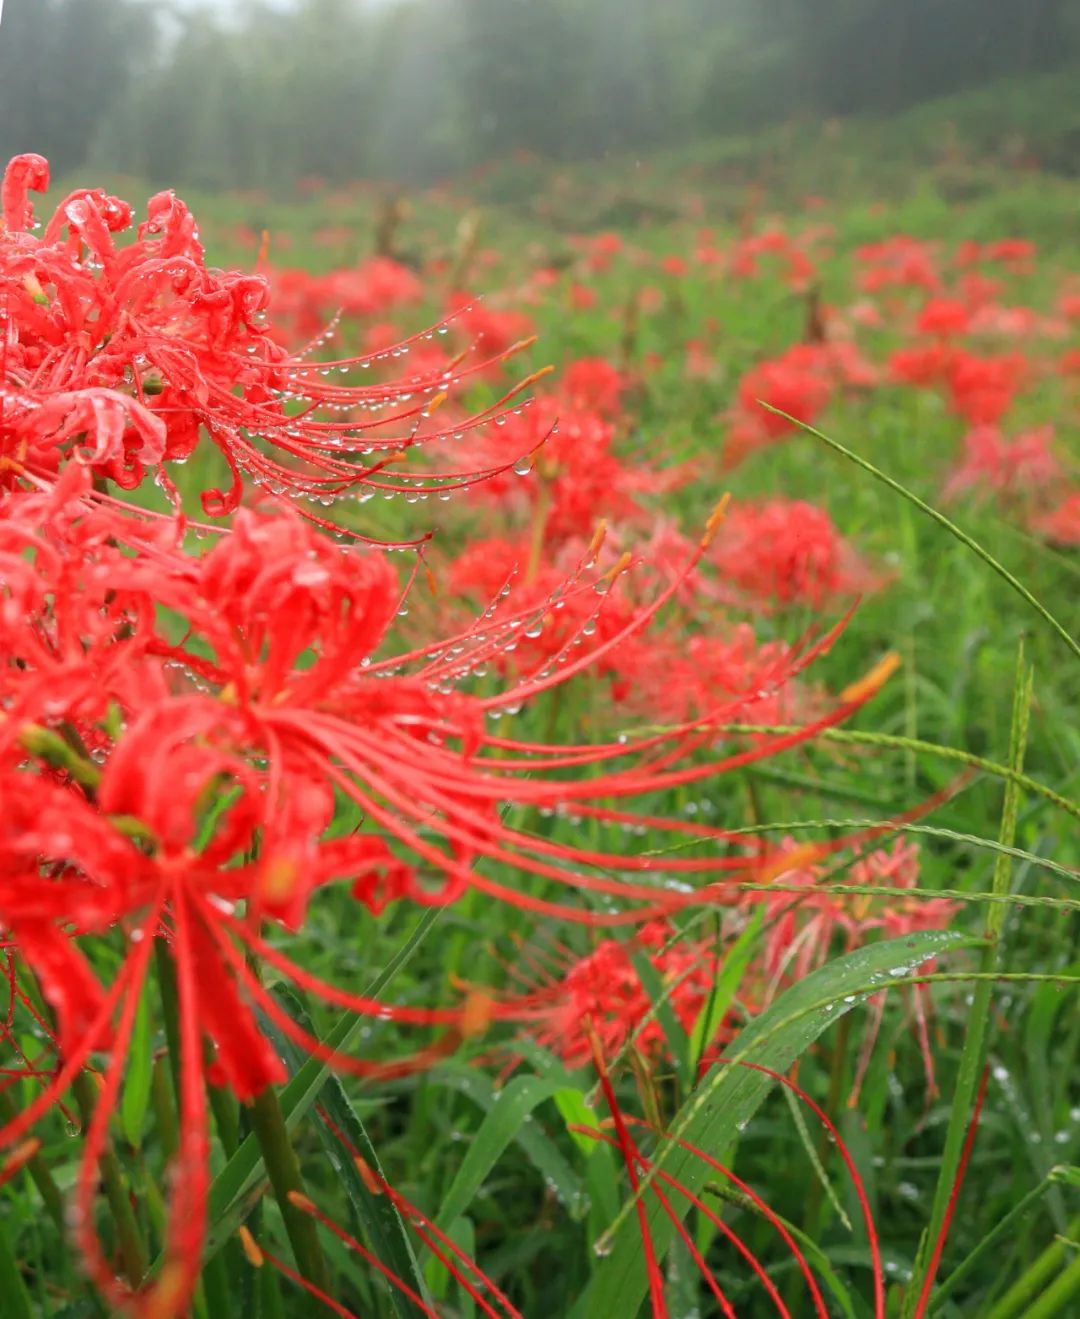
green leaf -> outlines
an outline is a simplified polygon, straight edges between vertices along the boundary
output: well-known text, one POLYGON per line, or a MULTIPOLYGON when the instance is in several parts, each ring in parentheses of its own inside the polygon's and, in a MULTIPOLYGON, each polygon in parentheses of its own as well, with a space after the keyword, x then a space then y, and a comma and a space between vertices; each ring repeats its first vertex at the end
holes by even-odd
MULTIPOLYGON (((340 1131, 369 1166, 379 1175, 383 1175, 377 1152, 338 1078, 331 1075, 320 1098, 317 1125, 322 1145, 356 1212, 370 1250, 396 1277, 405 1282, 421 1297, 425 1297, 425 1285, 406 1225, 391 1198, 384 1194, 373 1194, 330 1125, 340 1131), (324 1110, 329 1123, 320 1116, 324 1110)), ((287 1039, 266 1017, 260 1017, 260 1025, 293 1070, 299 1070, 305 1058, 302 1049, 287 1039)), ((311 1034, 314 1027, 298 998, 291 992, 278 987, 273 992, 292 1018, 311 1034)), ((395 1287, 390 1287, 388 1297, 393 1313, 403 1319, 419 1319, 425 1312, 395 1287)))
MULTIPOLYGON (((853 1007, 885 989, 893 978, 905 975, 945 952, 976 946, 980 941, 957 932, 930 931, 868 946, 833 961, 791 987, 745 1029, 726 1052, 726 1063, 713 1066, 677 1116, 671 1134, 714 1153, 728 1147, 762 1102, 774 1082, 768 1075, 730 1064, 745 1060, 785 1072, 825 1029, 853 1007)), ((637 1222, 628 1202, 610 1229, 610 1246, 572 1312, 574 1319, 587 1319, 599 1315, 634 1315, 647 1291, 648 1282, 637 1222)), ((696 1194, 714 1173, 699 1157, 671 1141, 662 1143, 653 1162, 653 1172, 660 1168, 696 1194)), ((658 1259, 662 1258, 676 1231, 656 1199, 647 1199, 647 1221, 658 1259)), ((689 1204, 674 1192, 666 1192, 676 1212, 684 1214, 689 1204)), ((652 1176, 641 1180, 644 1191, 652 1176)))
MULTIPOLYGON (((235 1232, 259 1196, 259 1182, 265 1175, 258 1144, 254 1136, 248 1136, 212 1183, 209 1198, 208 1230, 204 1253, 204 1262, 212 1258, 235 1232)), ((328 1065, 313 1058, 308 1060, 281 1090, 280 1101, 287 1130, 293 1131, 319 1096, 332 1072, 328 1065)), ((441 916, 444 908, 432 908, 427 911, 393 958, 364 992, 370 997, 380 994, 415 953, 441 916)), ((344 1052, 354 1043, 369 1018, 361 1014, 343 1013, 338 1023, 323 1042, 333 1049, 344 1052)), ((163 1259, 160 1255, 150 1271, 158 1269, 163 1259)))
POLYGON ((123 1093, 120 1106, 121 1127, 127 1140, 135 1148, 140 1147, 145 1116, 148 1108, 151 1090, 153 1056, 149 1008, 145 988, 137 1007, 130 1048, 128 1054, 123 1093))
POLYGON ((758 907, 747 925, 726 953, 710 997, 699 1013, 691 1033, 690 1048, 695 1070, 708 1046, 714 1038, 734 998, 754 951, 754 946, 764 919, 764 908, 758 907))
POLYGON ((561 1195, 573 1212, 582 1206, 584 1198, 580 1181, 550 1141, 528 1123, 533 1109, 556 1094, 561 1087, 561 1079, 527 1075, 515 1078, 499 1091, 485 1094, 482 1088, 472 1088, 471 1097, 484 1096, 479 1100, 488 1110, 479 1129, 471 1139, 465 1156, 446 1194, 435 1220, 444 1231, 466 1210, 493 1167, 511 1142, 518 1141, 558 1189, 559 1183, 550 1173, 557 1166, 554 1155, 562 1166, 557 1172, 562 1184, 561 1195))
MULTIPOLYGON (((584 1093, 575 1087, 567 1086, 553 1091, 553 1099, 560 1114, 569 1128, 573 1126, 583 1126, 598 1129, 600 1125, 600 1118, 588 1104, 584 1093)), ((581 1151, 589 1156, 597 1150, 597 1143, 595 1139, 578 1131, 569 1130, 568 1134, 581 1151)))

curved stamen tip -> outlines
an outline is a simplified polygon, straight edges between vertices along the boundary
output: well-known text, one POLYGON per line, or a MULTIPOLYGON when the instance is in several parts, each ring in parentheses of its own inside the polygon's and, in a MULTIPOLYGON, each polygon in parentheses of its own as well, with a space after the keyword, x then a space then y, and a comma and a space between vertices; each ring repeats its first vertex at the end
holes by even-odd
POLYGON ((35 1156, 40 1149, 42 1143, 40 1139, 32 1137, 19 1144, 9 1155, 0 1168, 0 1185, 4 1184, 12 1177, 31 1159, 35 1156))
POLYGON ((383 1191, 383 1184, 371 1166, 361 1155, 357 1154, 354 1158, 354 1163, 361 1178, 368 1192, 373 1195, 381 1195, 383 1191))
POLYGON ((598 523, 589 546, 589 555, 595 557, 599 552, 607 535, 607 519, 601 519, 598 523))
POLYGON ((141 1313, 145 1319, 172 1319, 180 1310, 185 1295, 188 1291, 190 1283, 189 1267, 179 1261, 172 1261, 164 1265, 160 1273, 158 1282, 141 1313))
POLYGON ((249 1263, 255 1268, 261 1268, 265 1262, 264 1254, 248 1228, 242 1225, 237 1229, 243 1251, 249 1263))
POLYGON ((777 855, 757 869, 757 882, 768 883, 784 874, 812 866, 828 854, 820 844, 805 843, 777 855))
POLYGON ((287 1195, 289 1202, 295 1207, 303 1212, 310 1214, 317 1214, 316 1208, 312 1200, 305 1194, 297 1190, 290 1190, 287 1195))
POLYGON ((426 405, 426 410, 429 416, 439 408, 447 401, 448 393, 445 389, 433 395, 426 405))
POLYGON ((901 656, 896 651, 890 651, 864 676, 843 689, 840 695, 841 704, 861 703, 874 695, 897 670, 901 663, 901 656))
POLYGON ((630 551, 624 551, 614 566, 606 572, 600 580, 603 581, 614 582, 616 578, 629 569, 633 561, 633 557, 630 551))
POLYGON ((702 537, 702 545, 704 549, 711 543, 724 519, 731 500, 731 492, 725 492, 715 506, 706 523, 705 531, 702 537))
POLYGON ((460 1030, 463 1038, 467 1039, 485 1033, 491 1021, 494 1003, 490 996, 484 993, 474 991, 468 996, 464 1005, 460 1030))

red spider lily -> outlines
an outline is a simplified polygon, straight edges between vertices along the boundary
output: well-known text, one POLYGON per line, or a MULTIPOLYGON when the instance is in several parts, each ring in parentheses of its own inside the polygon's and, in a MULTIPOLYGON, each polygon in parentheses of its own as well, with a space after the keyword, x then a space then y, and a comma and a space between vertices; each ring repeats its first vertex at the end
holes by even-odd
POLYGON ((796 344, 777 357, 758 364, 745 374, 739 384, 737 404, 729 415, 724 451, 725 466, 733 466, 758 449, 774 443, 797 430, 799 422, 812 425, 827 406, 838 388, 862 390, 878 384, 878 371, 859 352, 851 340, 837 339, 818 343, 796 344))
POLYGON ((315 275, 300 269, 265 269, 270 285, 270 308, 279 327, 293 339, 310 339, 320 335, 331 320, 339 316, 363 318, 382 314, 395 307, 419 303, 423 294, 423 286, 418 276, 407 267, 386 257, 372 257, 351 269, 336 270, 326 275, 315 275))
MULTIPOLYGON (((568 544, 557 557, 544 545, 488 537, 468 543, 454 561, 447 581, 452 592, 485 609, 506 599, 518 613, 532 613, 527 624, 518 628, 513 649, 504 648, 491 659, 500 672, 528 672, 568 653, 568 648, 588 650, 617 636, 632 620, 635 608, 622 589, 626 574, 620 576, 601 604, 594 592, 565 591, 566 584, 580 569, 581 564, 595 565, 598 547, 576 548, 568 544)), ((629 641, 591 671, 598 676, 616 673, 633 643, 629 641)))
POLYGON ((630 955, 635 949, 648 959, 668 994, 667 1001, 684 1029, 690 1031, 714 984, 718 958, 705 941, 679 939, 668 921, 660 919, 646 923, 628 943, 605 938, 593 951, 571 963, 560 979, 535 994, 539 1015, 532 1029, 536 1039, 559 1055, 571 1068, 586 1065, 594 1049, 583 1023, 587 1022, 604 1057, 612 1060, 632 1036, 640 1054, 653 1057, 666 1051, 665 1033, 658 1019, 647 1020, 653 1004, 630 955))
POLYGON ((1074 491, 1066 496, 1062 503, 1051 511, 1032 520, 1032 529, 1055 543, 1067 546, 1080 545, 1080 491, 1074 491))
MULTIPOLYGON (((756 416, 761 410, 755 406, 763 402, 798 421, 812 423, 824 409, 832 397, 832 385, 824 366, 824 355, 807 346, 797 345, 780 357, 764 362, 747 373, 740 382, 738 396, 741 409, 756 416)), ((791 421, 774 413, 763 413, 759 419, 767 435, 774 438, 793 428, 791 421)))
POLYGON ((954 348, 943 341, 896 350, 890 357, 888 367, 890 377, 896 382, 923 388, 943 385, 948 377, 954 360, 954 348))
POLYGON ((826 601, 843 595, 864 594, 880 587, 883 579, 861 560, 856 551, 841 537, 825 511, 805 501, 772 500, 758 505, 745 504, 734 507, 714 540, 713 556, 722 576, 746 602, 760 605, 805 603, 819 609, 826 601))
POLYGON ((865 245, 857 250, 856 259, 863 268, 858 277, 858 286, 866 293, 876 292, 886 288, 917 288, 935 292, 941 284, 937 266, 937 255, 933 247, 909 236, 898 235, 878 243, 865 245))
MULTIPOLYGON (((948 900, 905 897, 904 891, 916 887, 919 875, 918 848, 898 838, 890 851, 879 848, 852 865, 843 893, 819 891, 825 874, 820 866, 807 859, 792 841, 787 844, 800 863, 778 876, 767 892, 747 893, 743 902, 748 906, 763 905, 768 917, 762 969, 764 977, 762 1001, 767 1004, 784 984, 799 980, 824 963, 838 934, 847 952, 861 945, 870 932, 879 930, 891 938, 922 930, 947 928, 956 911, 956 904, 948 900), (872 891, 860 894, 861 886, 872 891)), ((937 1093, 927 1023, 931 998, 923 985, 914 987, 912 1005, 930 1096, 937 1093)), ((871 1056, 883 1016, 886 996, 877 994, 871 1001, 871 1021, 861 1054, 851 1101, 856 1099, 871 1056)))
MULTIPOLYGON (((62 202, 39 238, 29 231, 28 189, 45 187, 49 175, 44 159, 16 157, 4 177, 4 227, 0 234, 0 403, 0 457, 11 474, 49 476, 71 455, 125 487, 137 485, 149 466, 188 459, 203 432, 224 453, 234 478, 231 490, 203 492, 204 509, 215 516, 237 508, 244 475, 269 488, 323 500, 363 486, 388 492, 456 484, 449 476, 418 472, 397 478, 378 474, 416 444, 450 439, 467 424, 448 431, 426 426, 428 415, 455 383, 491 363, 436 372, 407 382, 357 386, 330 378, 366 364, 355 356, 322 363, 288 353, 275 342, 265 317, 269 289, 263 277, 208 269, 193 217, 171 192, 155 195, 133 242, 118 248, 112 235, 130 227, 131 208, 100 191, 79 191, 62 202)), ((501 402, 469 423, 500 416, 501 402)))
POLYGON ((622 373, 603 357, 581 358, 568 364, 561 373, 560 393, 574 409, 593 412, 604 417, 615 417, 619 412, 621 396, 627 384, 622 373))
POLYGON ((1049 488, 1062 478, 1062 467, 1052 449, 1055 433, 1050 425, 1024 432, 1009 440, 994 426, 978 426, 964 436, 964 456, 947 478, 943 493, 947 499, 969 492, 1005 499, 1032 495, 1049 488))
POLYGON ((476 487, 478 499, 516 499, 526 503, 532 510, 534 544, 551 552, 559 542, 590 537, 601 517, 632 523, 642 519, 642 496, 669 491, 683 485, 690 475, 683 465, 660 470, 638 463, 628 464, 613 451, 614 427, 596 413, 574 408, 559 395, 534 398, 528 407, 515 410, 492 431, 478 437, 468 448, 469 460, 488 473, 501 472, 476 487), (534 474, 529 482, 517 482, 505 474, 512 469, 518 475, 534 474))
POLYGON ((957 351, 946 369, 946 385, 951 408, 973 425, 993 425, 999 422, 1012 405, 1028 367, 1024 358, 1019 352, 987 358, 961 351, 957 351))
POLYGON ((810 714, 818 704, 789 674, 794 651, 780 642, 758 643, 749 624, 739 624, 726 636, 695 635, 687 639, 676 634, 643 637, 637 644, 623 648, 616 661, 618 674, 615 691, 632 709, 659 722, 681 722, 721 704, 741 703, 736 720, 747 723, 777 724, 810 714))
POLYGON ((915 327, 918 333, 937 336, 944 339, 964 336, 970 329, 972 317, 972 309, 966 303, 946 298, 935 298, 928 301, 923 307, 918 316, 915 327))

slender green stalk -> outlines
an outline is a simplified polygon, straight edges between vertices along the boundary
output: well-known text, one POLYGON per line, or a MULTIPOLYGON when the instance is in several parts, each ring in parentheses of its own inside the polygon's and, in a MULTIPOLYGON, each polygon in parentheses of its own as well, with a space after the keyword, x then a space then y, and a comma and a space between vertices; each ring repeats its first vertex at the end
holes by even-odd
MULTIPOLYGON (((41 1155, 36 1153, 24 1165, 40 1194, 45 1207, 50 1217, 63 1233, 66 1229, 63 1197, 41 1155)), ((18 1112, 7 1089, 0 1089, 0 1124, 5 1124, 15 1119, 18 1112)))
MULTIPOLYGON (((814 735, 814 741, 869 746, 885 749, 910 750, 966 764, 985 773, 1016 784, 1028 791, 1044 798, 1074 817, 1080 818, 1080 804, 1072 801, 1012 767, 992 761, 965 750, 916 739, 870 731, 836 728, 822 729, 814 735)), ((798 731, 795 725, 732 724, 718 725, 717 732, 781 735, 798 731)))
MULTIPOLYGON (((827 1132, 823 1130, 820 1134, 814 1154, 817 1175, 810 1185, 803 1220, 802 1230, 809 1239, 817 1241, 820 1237, 824 1212, 827 1181, 825 1166, 831 1148, 827 1132)), ((837 1028, 831 1052, 829 1080, 825 1111, 830 1114, 839 1111, 851 1026, 851 1015, 844 1015, 837 1028)), ((802 1295, 802 1277, 793 1276, 785 1299, 789 1307, 797 1309, 802 1295)))
MULTIPOLYGON (((1051 1172, 1037 1185, 1028 1192, 987 1234, 952 1273, 937 1288, 928 1308, 928 1313, 932 1315, 940 1309, 945 1300, 982 1260, 989 1249, 1004 1236, 1011 1234, 1018 1223, 1028 1211, 1058 1179, 1057 1172, 1051 1172)), ((1080 1219, 1076 1230, 1080 1233, 1080 1219)))
POLYGON ((170 1087, 168 1062, 163 1056, 154 1060, 151 1076, 151 1102, 153 1106, 158 1136, 164 1154, 167 1160, 175 1154, 178 1143, 177 1120, 173 1094, 170 1087))
POLYGON ((34 1319, 34 1308, 7 1235, 5 1220, 0 1219, 0 1301, 5 1319, 34 1319))
MULTIPOLYGON (((109 1142, 100 1156, 99 1171, 117 1234, 117 1244, 127 1278, 133 1286, 137 1286, 145 1276, 147 1267, 147 1252, 132 1206, 123 1170, 109 1142)), ((90 1124, 97 1100, 89 1074, 82 1070, 72 1082, 72 1089, 85 1126, 90 1124)))
POLYGON ((289 1191, 304 1192, 298 1161, 284 1119, 276 1090, 268 1086, 253 1101, 249 1110, 251 1128, 256 1137, 299 1269, 305 1278, 323 1291, 328 1290, 329 1280, 326 1262, 318 1238, 315 1220, 295 1206, 289 1198, 289 1191))
MULTIPOLYGON (((1064 1242, 1059 1239, 1051 1242, 1026 1273, 1021 1275, 987 1315, 985 1319, 1012 1319, 1039 1293, 1040 1287, 1047 1283, 1062 1266, 1065 1256, 1064 1242)), ((1068 1227, 1068 1236, 1080 1236, 1080 1217, 1076 1217, 1068 1227)))
MULTIPOLYGON (((1013 1319, 1040 1291, 1060 1268, 1066 1257, 1065 1243, 1059 1238, 1051 1242, 1018 1280, 998 1301, 987 1315, 985 1319, 1013 1319)), ((1080 1236, 1080 1216, 1069 1224, 1069 1237, 1080 1236)), ((1031 1310, 1024 1310, 1025 1316, 1030 1314, 1031 1310)))
POLYGON ((1075 1309, 1065 1310, 1065 1306, 1080 1292, 1080 1250, 1077 1250, 1071 1262, 1058 1277, 1025 1312, 1024 1319, 1049 1319, 1064 1313, 1075 1313, 1075 1309))
POLYGON ((947 530, 1004 580, 1025 602, 1043 618, 1073 652, 1080 660, 1080 644, 1043 604, 1007 569, 987 550, 948 518, 913 492, 864 458, 805 422, 801 422, 762 401, 762 407, 783 417, 851 461, 907 500, 947 530))
MULTIPOLYGON (((911 1282, 905 1296, 905 1314, 921 1293, 931 1251, 941 1231, 949 1200, 955 1183, 985 1058, 987 1024, 990 1012, 992 981, 980 979, 974 988, 943 1152, 929 1221, 918 1252, 911 1282)), ((1019 650, 1010 735, 1009 765, 1018 776, 1022 771, 1027 739, 1033 684, 1032 670, 1026 668, 1022 641, 1019 650)), ((1005 905, 991 905, 986 913, 986 942, 980 956, 980 973, 993 974, 1000 966, 1000 943, 1006 915, 1005 905)), ((1006 783, 999 839, 1004 849, 1013 847, 1021 799, 1020 785, 1013 776, 1006 783)), ((1008 891, 1012 870, 1012 858, 1004 850, 996 856, 990 891, 1001 896, 1008 891)))

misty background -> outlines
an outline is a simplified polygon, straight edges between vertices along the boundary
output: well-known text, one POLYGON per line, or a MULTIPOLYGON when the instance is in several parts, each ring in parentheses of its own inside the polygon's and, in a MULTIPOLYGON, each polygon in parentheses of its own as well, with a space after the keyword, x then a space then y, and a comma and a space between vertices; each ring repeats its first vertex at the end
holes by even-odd
MULTIPOLYGON (((0 28, 0 158, 31 149, 48 156, 58 176, 88 166, 157 183, 286 192, 305 177, 337 182, 363 177, 429 183, 523 151, 566 162, 629 153, 782 123, 857 114, 885 116, 923 100, 987 83, 1080 66, 1080 0, 377 0, 236 0, 207 5, 146 0, 5 0, 0 28)), ((1080 161, 1079 126, 1061 149, 1062 161, 1080 161)))

